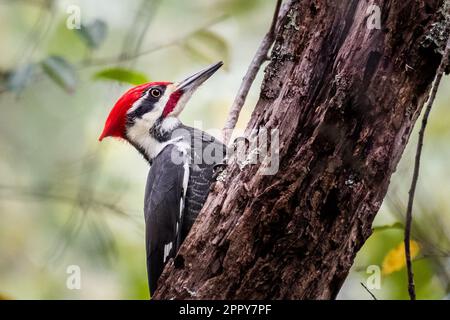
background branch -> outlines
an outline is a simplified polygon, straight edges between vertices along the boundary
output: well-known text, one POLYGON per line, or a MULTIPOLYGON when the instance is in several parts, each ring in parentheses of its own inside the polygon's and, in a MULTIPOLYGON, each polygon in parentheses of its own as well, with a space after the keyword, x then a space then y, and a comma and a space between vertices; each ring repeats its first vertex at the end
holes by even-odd
POLYGON ((287 5, 280 11, 282 0, 278 0, 276 5, 270 29, 263 39, 244 77, 235 99, 231 107, 224 127, 222 133, 224 145, 228 145, 230 139, 239 117, 239 115, 244 104, 247 96, 251 87, 262 64, 268 60, 268 53, 275 39, 275 33, 279 25, 277 24, 279 17, 284 15, 289 6, 287 5))
POLYGON ((79 64, 79 68, 83 68, 90 67, 106 65, 111 64, 116 64, 122 62, 131 61, 136 59, 142 56, 150 54, 162 49, 177 45, 186 39, 198 32, 208 28, 224 20, 228 16, 222 15, 201 26, 181 36, 163 43, 155 45, 149 48, 130 54, 116 56, 97 58, 93 58, 82 60, 79 64))
POLYGON ((430 113, 436 96, 439 85, 446 67, 448 64, 448 60, 450 45, 450 36, 447 41, 446 47, 433 84, 429 97, 426 102, 425 111, 422 122, 418 140, 414 166, 414 170, 411 185, 409 192, 408 204, 406 214, 405 228, 404 241, 406 262, 408 279, 408 292, 411 300, 416 300, 414 277, 412 266, 410 247, 412 219, 412 211, 415 193, 419 175, 421 157, 425 131, 430 113))
POLYGON ((360 283, 365 290, 370 294, 373 299, 374 300, 378 300, 375 295, 371 292, 363 282, 360 282, 360 283))

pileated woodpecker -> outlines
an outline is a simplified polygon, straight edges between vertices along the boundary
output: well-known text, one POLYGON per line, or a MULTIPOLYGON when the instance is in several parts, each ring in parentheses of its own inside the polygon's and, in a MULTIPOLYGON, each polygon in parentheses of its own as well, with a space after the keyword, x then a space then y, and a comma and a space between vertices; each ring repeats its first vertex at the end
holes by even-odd
POLYGON ((193 93, 198 87, 224 64, 220 62, 210 66, 178 83, 164 82, 151 82, 131 88, 118 100, 107 118, 104 129, 99 139, 100 141, 106 137, 117 137, 125 140, 135 147, 150 164, 145 193, 144 211, 146 230, 147 270, 150 293, 153 294, 157 285, 157 281, 169 259, 175 256, 181 244, 187 235, 206 199, 213 179, 215 165, 220 165, 225 157, 225 146, 213 137, 202 131, 182 124, 178 117, 193 93))

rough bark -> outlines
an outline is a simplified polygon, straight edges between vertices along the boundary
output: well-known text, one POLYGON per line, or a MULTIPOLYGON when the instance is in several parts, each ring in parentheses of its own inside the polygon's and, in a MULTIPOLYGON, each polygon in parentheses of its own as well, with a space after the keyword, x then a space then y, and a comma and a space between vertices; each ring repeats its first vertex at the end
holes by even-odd
POLYGON ((250 165, 242 169, 233 161, 229 164, 226 181, 217 182, 189 236, 180 250, 176 264, 169 263, 159 283, 155 299, 328 299, 336 296, 352 265, 355 255, 370 235, 372 222, 386 193, 390 178, 395 169, 426 98, 440 60, 436 28, 444 27, 443 0, 413 1, 374 1, 381 9, 381 30, 367 28, 367 8, 374 2, 365 0, 325 1, 302 0, 290 2, 291 9, 282 19, 283 28, 277 34, 270 63, 266 69, 260 97, 246 130, 263 127, 280 129, 280 170, 273 176, 260 175, 260 165, 250 165))

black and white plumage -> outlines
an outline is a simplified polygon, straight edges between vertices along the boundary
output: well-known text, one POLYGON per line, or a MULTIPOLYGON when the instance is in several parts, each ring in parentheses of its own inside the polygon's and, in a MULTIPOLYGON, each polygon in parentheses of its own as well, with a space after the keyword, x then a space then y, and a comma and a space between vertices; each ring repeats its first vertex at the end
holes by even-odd
POLYGON ((207 197, 212 182, 215 165, 222 164, 225 157, 225 146, 216 139, 202 131, 182 125, 178 117, 195 90, 222 66, 222 61, 204 69, 188 77, 179 83, 165 82, 155 82, 143 84, 130 89, 118 100, 108 116, 100 140, 106 137, 118 137, 126 140, 136 148, 151 165, 147 181, 144 209, 146 229, 146 242, 148 279, 151 295, 155 291, 158 279, 165 265, 170 258, 174 257, 190 230, 207 197))
POLYGON ((147 265, 148 271, 150 292, 153 293, 156 288, 157 281, 167 261, 175 256, 180 246, 190 230, 208 195, 213 178, 214 170, 214 165, 222 163, 225 152, 225 148, 223 144, 209 135, 196 129, 180 125, 181 129, 191 134, 180 137, 181 139, 167 145, 153 160, 148 176, 145 197, 145 208, 144 206, 146 228, 147 265), (215 151, 212 157, 215 161, 208 164, 197 155, 204 153, 205 148, 215 151), (171 161, 174 156, 181 161, 171 161))

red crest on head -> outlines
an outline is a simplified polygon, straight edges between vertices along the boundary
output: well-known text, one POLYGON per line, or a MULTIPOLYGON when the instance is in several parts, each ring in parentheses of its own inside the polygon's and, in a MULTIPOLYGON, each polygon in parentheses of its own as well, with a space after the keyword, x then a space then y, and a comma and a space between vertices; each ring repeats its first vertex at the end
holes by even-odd
POLYGON ((109 136, 114 137, 125 138, 126 115, 128 110, 129 110, 135 101, 142 97, 142 93, 147 89, 152 86, 159 85, 166 85, 170 82, 153 82, 136 86, 130 89, 124 94, 121 96, 112 109, 107 119, 102 133, 99 138, 100 142, 104 138, 109 136))

